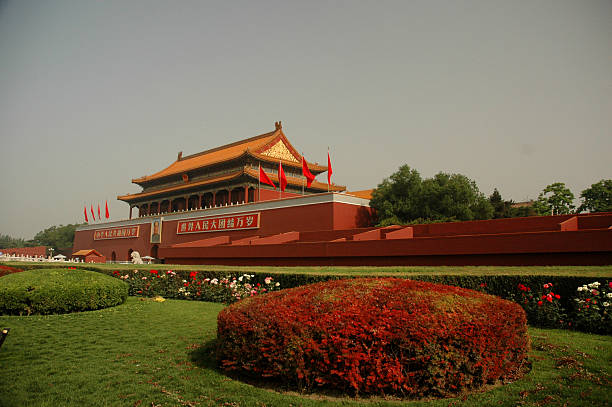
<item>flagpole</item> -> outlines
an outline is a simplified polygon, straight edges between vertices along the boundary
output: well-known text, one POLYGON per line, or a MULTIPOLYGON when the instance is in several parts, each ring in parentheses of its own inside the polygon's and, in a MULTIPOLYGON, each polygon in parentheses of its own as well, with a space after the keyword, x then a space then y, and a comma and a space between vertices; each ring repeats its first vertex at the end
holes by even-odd
POLYGON ((278 181, 279 179, 279 199, 282 199, 282 185, 280 169, 281 167, 281 161, 279 158, 278 181))
MULTIPOLYGON (((302 186, 302 195, 304 195, 304 182, 305 176, 303 173, 302 186)), ((302 152, 302 168, 304 164, 304 156, 302 152)))
MULTIPOLYGON (((328 180, 328 193, 330 190, 330 183, 328 180)), ((329 159, 329 145, 328 147, 328 161, 329 159)), ((329 172, 329 165, 328 167, 328 174, 329 172)))
POLYGON ((259 161, 258 163, 259 167, 258 178, 258 202, 262 201, 261 200, 260 198, 261 180, 261 165, 259 161))

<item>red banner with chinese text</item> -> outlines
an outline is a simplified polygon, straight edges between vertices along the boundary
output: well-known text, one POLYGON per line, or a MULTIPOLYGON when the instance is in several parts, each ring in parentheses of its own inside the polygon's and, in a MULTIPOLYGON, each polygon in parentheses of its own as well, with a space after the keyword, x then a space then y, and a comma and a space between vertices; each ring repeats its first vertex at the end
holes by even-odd
POLYGON ((121 238, 135 238, 139 236, 139 226, 130 226, 128 227, 123 227, 106 229, 96 230, 94 233, 94 240, 118 239, 121 238))
POLYGON ((236 230, 255 229, 260 227, 260 212, 255 213, 250 213, 234 215, 230 215, 211 217, 192 219, 177 222, 177 234, 200 233, 205 232, 228 231, 236 230))

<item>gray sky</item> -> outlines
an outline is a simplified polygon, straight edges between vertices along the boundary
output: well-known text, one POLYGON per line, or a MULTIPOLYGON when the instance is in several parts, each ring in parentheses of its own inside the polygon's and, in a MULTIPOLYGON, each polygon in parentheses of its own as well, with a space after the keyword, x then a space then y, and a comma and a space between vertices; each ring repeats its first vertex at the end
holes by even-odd
POLYGON ((593 183, 612 175, 612 1, 560 1, 340 1, 260 2, 256 1, 48 1, 0 1, 0 234, 29 238, 46 227, 83 221, 83 204, 109 203, 112 221, 128 217, 128 205, 115 199, 117 195, 141 190, 129 180, 160 170, 175 160, 178 151, 190 154, 273 130, 275 121, 282 120, 285 134, 309 160, 325 163, 328 145, 332 151, 333 181, 354 190, 373 188, 405 163, 427 178, 440 171, 462 173, 476 181, 481 191, 488 195, 497 187, 504 198, 519 201, 536 197, 547 184, 564 181, 576 195, 593 183))

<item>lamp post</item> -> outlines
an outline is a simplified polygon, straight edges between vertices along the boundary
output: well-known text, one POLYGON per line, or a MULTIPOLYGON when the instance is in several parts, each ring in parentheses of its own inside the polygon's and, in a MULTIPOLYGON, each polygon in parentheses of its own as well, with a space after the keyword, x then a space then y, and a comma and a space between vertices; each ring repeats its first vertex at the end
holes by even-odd
POLYGON ((49 249, 50 256, 52 259, 54 250, 52 247, 50 248, 49 249))

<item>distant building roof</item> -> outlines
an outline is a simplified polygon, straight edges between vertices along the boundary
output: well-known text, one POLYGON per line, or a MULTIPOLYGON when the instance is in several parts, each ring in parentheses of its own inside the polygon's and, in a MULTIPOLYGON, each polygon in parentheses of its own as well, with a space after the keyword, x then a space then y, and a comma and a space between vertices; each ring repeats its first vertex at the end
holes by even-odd
POLYGON ((103 255, 98 252, 94 249, 83 249, 85 250, 80 250, 72 254, 72 256, 84 256, 95 255, 99 257, 104 257, 103 255))
POLYGON ((372 198, 373 189, 367 189, 369 190, 351 191, 347 191, 346 194, 354 196, 365 199, 371 200, 372 198))
POLYGON ((529 207, 533 206, 534 205, 534 201, 532 200, 529 201, 512 203, 511 206, 512 208, 529 207))
POLYGON ((45 257, 47 255, 46 250, 47 252, 47 246, 35 246, 37 247, 32 247, 10 248, 0 249, 0 252, 11 255, 28 256, 35 256, 39 257, 41 256, 45 257))

